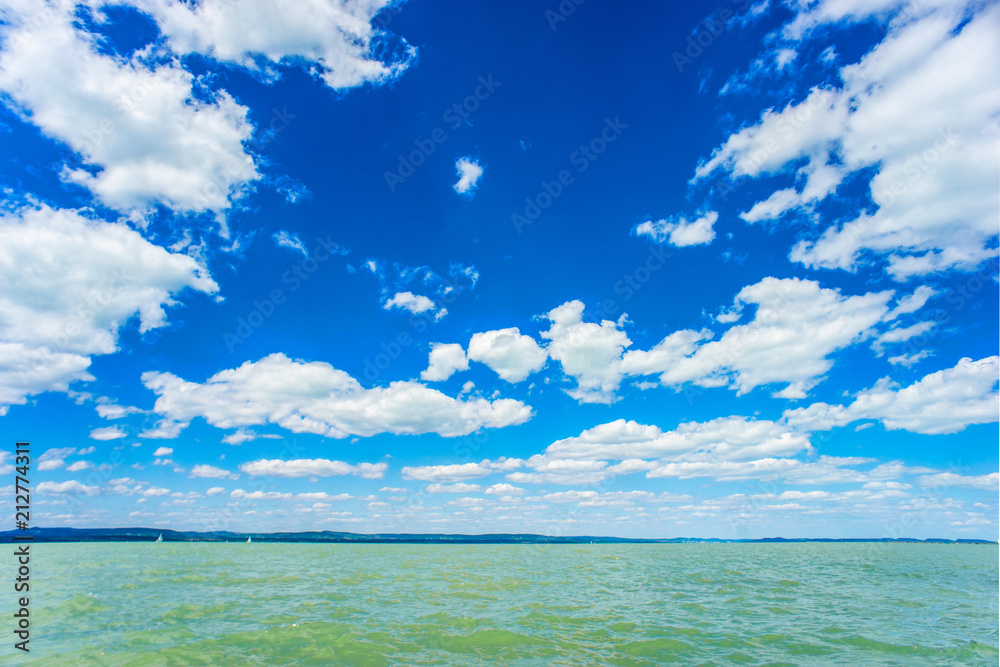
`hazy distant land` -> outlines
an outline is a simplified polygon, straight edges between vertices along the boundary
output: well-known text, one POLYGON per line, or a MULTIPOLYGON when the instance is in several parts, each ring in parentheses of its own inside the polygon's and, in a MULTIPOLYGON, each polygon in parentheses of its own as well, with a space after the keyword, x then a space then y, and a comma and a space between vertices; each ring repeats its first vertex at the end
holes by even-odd
POLYGON ((17 537, 31 537, 33 542, 151 542, 162 536, 162 542, 246 542, 249 537, 254 542, 277 543, 375 543, 440 544, 444 543, 475 544, 577 544, 604 543, 754 543, 851 542, 963 544, 998 544, 993 541, 977 539, 960 539, 954 540, 939 538, 916 539, 908 538, 794 538, 772 537, 750 539, 695 538, 683 537, 648 539, 599 536, 553 536, 533 534, 426 534, 392 533, 364 534, 328 531, 288 532, 238 532, 222 531, 200 532, 137 527, 127 528, 100 528, 88 529, 60 527, 0 532, 0 543, 11 543, 17 537))

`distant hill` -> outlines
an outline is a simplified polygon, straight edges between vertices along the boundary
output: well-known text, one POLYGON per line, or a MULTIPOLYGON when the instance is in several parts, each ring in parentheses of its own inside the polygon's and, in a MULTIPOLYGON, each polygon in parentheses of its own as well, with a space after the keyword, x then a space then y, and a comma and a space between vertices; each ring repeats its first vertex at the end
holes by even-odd
POLYGON ((0 543, 13 543, 15 537, 31 536, 34 542, 154 542, 162 535, 162 542, 246 542, 248 538, 257 543, 294 543, 299 542, 328 543, 493 544, 687 543, 769 543, 844 542, 979 544, 998 544, 992 541, 969 539, 952 540, 933 538, 922 540, 903 538, 868 539, 794 538, 773 537, 754 539, 685 538, 645 539, 591 536, 551 536, 531 534, 489 534, 477 535, 455 534, 412 534, 404 533, 362 534, 330 531, 251 533, 220 531, 205 532, 183 531, 139 527, 82 529, 63 527, 33 528, 26 531, 12 531, 0 532, 0 543))

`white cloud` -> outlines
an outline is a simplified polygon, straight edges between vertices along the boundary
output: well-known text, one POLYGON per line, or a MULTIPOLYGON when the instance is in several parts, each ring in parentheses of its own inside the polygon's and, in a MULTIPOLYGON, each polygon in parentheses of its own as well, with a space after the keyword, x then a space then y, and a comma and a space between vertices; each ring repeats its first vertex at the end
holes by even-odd
POLYGON ((586 491, 572 490, 550 493, 542 496, 542 499, 549 502, 559 503, 578 502, 595 498, 600 494, 596 491, 590 490, 586 491))
MULTIPOLYGON (((707 422, 683 422, 674 431, 663 432, 657 427, 620 419, 583 431, 579 436, 556 441, 546 449, 544 456, 555 459, 610 459, 615 460, 659 458, 664 457, 677 458, 696 453, 700 455, 713 454, 728 460, 792 455, 810 449, 808 436, 771 421, 749 419, 739 416, 717 418, 707 422)), ((631 466, 637 470, 645 466, 631 466)))
POLYGON ((89 357, 81 355, 61 352, 53 352, 49 347, 38 347, 21 343, 0 342, 0 416, 6 415, 10 405, 25 404, 26 397, 49 391, 67 391, 70 383, 77 381, 88 381, 94 379, 87 370, 90 363, 89 357))
POLYGON ((76 448, 70 447, 65 447, 61 448, 54 448, 46 450, 38 459, 38 469, 41 471, 54 470, 66 466, 64 458, 79 453, 76 448))
POLYGON ((544 315, 551 323, 549 330, 539 334, 550 341, 547 350, 548 355, 561 363, 564 373, 576 379, 577 387, 566 392, 572 397, 583 403, 612 403, 615 399, 614 393, 620 383, 622 375, 619 361, 623 352, 631 343, 626 334, 618 328, 620 323, 604 320, 600 324, 583 322, 584 303, 574 300, 563 304, 544 315))
POLYGON ((450 344, 434 343, 429 354, 429 367, 421 373, 421 379, 425 381, 442 381, 446 380, 458 371, 468 370, 469 364, 462 346, 458 344, 450 344))
POLYGON ((91 355, 115 353, 120 327, 137 315, 140 334, 167 325, 166 307, 176 304, 172 296, 188 288, 211 294, 219 289, 206 270, 189 256, 171 253, 151 243, 125 225, 86 219, 77 211, 51 209, 42 205, 0 214, 0 415, 5 414, 9 405, 25 403, 25 397, 48 391, 67 391, 70 383, 94 379, 87 371, 91 355))
POLYGON ((442 304, 446 302, 450 303, 462 293, 474 290, 479 278, 479 273, 474 266, 467 266, 457 263, 450 264, 445 275, 440 275, 427 266, 408 266, 396 264, 389 265, 381 260, 368 259, 359 266, 369 271, 378 279, 380 296, 383 301, 383 308, 387 309, 397 307, 419 315, 426 313, 433 316, 435 322, 443 318, 449 312, 442 304), (418 289, 421 295, 413 291, 418 289))
MULTIPOLYGON (((698 376, 698 372, 693 369, 688 358, 696 352, 700 343, 713 337, 713 333, 708 328, 700 331, 686 330, 676 331, 668 335, 650 350, 632 350, 624 354, 620 364, 621 374, 634 375, 645 375, 669 372, 670 369, 677 369, 669 376, 661 377, 661 382, 668 384, 679 384, 698 376), (689 365, 689 371, 677 373, 685 362, 689 365)), ((742 305, 738 300, 735 310, 742 310, 742 305)), ((719 321, 727 324, 729 318, 723 317, 719 321)))
POLYGON ((460 483, 446 484, 433 483, 425 486, 425 491, 429 493, 462 493, 477 492, 482 490, 481 486, 477 484, 460 483))
POLYGON ((388 310, 394 308, 398 308, 406 310, 414 314, 419 314, 436 309, 434 301, 427 297, 422 295, 416 295, 408 291, 397 293, 383 304, 383 309, 388 310))
POLYGON ((800 191, 793 188, 785 188, 774 192, 766 199, 756 203, 751 209, 740 214, 740 218, 749 223, 778 219, 788 211, 796 209, 805 209, 835 192, 844 177, 839 169, 826 163, 825 156, 812 158, 808 164, 799 170, 798 178, 804 182, 800 191))
POLYGON ((193 465, 188 477, 197 478, 223 478, 228 477, 232 474, 228 470, 205 464, 193 465))
POLYGON ((599 493, 595 496, 590 498, 582 499, 578 502, 578 507, 635 507, 636 503, 647 503, 655 500, 655 494, 645 491, 634 490, 632 491, 620 491, 599 493))
POLYGON ((479 180, 483 173, 484 169, 477 161, 467 157, 462 157, 457 160, 455 164, 456 170, 460 178, 452 187, 457 193, 466 194, 474 190, 477 186, 479 180))
POLYGON ((648 472, 647 478, 673 477, 683 479, 702 477, 710 477, 720 481, 734 481, 754 479, 774 480, 781 479, 787 483, 812 485, 868 481, 874 476, 872 472, 866 473, 854 470, 847 467, 872 462, 873 459, 854 457, 837 457, 821 456, 815 461, 805 462, 797 459, 769 457, 750 461, 729 461, 716 458, 703 460, 667 462, 648 472))
POLYGON ((92 430, 89 437, 96 440, 103 441, 118 439, 125 437, 127 434, 117 426, 97 428, 92 430))
POLYGON ((282 500, 289 501, 295 499, 292 493, 269 492, 258 491, 248 492, 242 489, 236 489, 229 494, 231 498, 239 500, 282 500))
POLYGON ((237 431, 222 438, 221 442, 224 444, 236 445, 240 445, 245 442, 252 441, 259 439, 281 439, 281 436, 274 434, 261 434, 249 429, 240 428, 237 431))
POLYGON ((695 180, 703 180, 719 168, 735 177, 755 178, 795 169, 798 186, 777 191, 742 215, 748 221, 774 218, 789 210, 801 210, 828 197, 846 177, 871 171, 869 186, 875 210, 851 211, 843 222, 835 221, 820 233, 797 243, 790 258, 812 268, 836 268, 853 271, 872 257, 884 259, 889 275, 898 280, 949 269, 970 270, 995 254, 998 164, 995 158, 996 131, 995 120, 1000 108, 1000 33, 996 30, 1000 9, 992 4, 895 2, 874 3, 817 2, 801 12, 785 29, 787 39, 803 39, 816 27, 843 19, 862 20, 875 15, 889 24, 886 38, 857 62, 839 69, 840 88, 814 88, 804 101, 762 114, 760 121, 733 134, 696 171, 695 180))
MULTIPOLYGON (((583 321, 584 304, 579 301, 567 302, 545 315, 553 324, 539 335, 551 341, 532 366, 540 367, 543 352, 561 363, 564 374, 577 380, 577 386, 566 393, 583 403, 611 403, 624 376, 659 375, 661 385, 675 387, 690 382, 707 387, 728 386, 743 394, 761 385, 786 383, 774 396, 792 399, 803 398, 833 365, 831 354, 876 334, 875 327, 886 319, 892 290, 847 297, 835 289, 822 288, 815 280, 766 278, 739 291, 727 315, 715 318, 723 325, 739 320, 747 306, 757 306, 753 321, 728 328, 719 340, 711 341, 712 331, 676 330, 649 350, 625 350, 633 344, 622 328, 627 319, 624 315, 616 322, 605 320, 598 324, 583 321)), ((535 342, 514 329, 475 335, 469 347, 468 358, 475 360, 493 347, 491 343, 503 333, 525 341, 525 349, 530 351, 535 342)), ((497 357, 515 368, 530 355, 517 351, 497 357)), ((886 343, 894 336, 886 333, 886 343)), ((516 377, 523 379, 523 370, 516 377)))
POLYGON ((66 472, 77 472, 91 468, 94 465, 88 461, 78 461, 66 467, 66 472))
POLYGON ((41 496, 50 493, 58 494, 81 495, 93 495, 97 494, 99 490, 97 486, 89 486, 73 480, 62 482, 41 482, 36 486, 36 490, 41 496))
POLYGON ((210 487, 205 493, 205 495, 210 497, 223 494, 225 491, 225 487, 210 487))
POLYGON ((931 329, 936 326, 936 321, 922 321, 906 327, 901 326, 885 331, 877 336, 872 346, 874 351, 880 356, 883 354, 886 344, 903 342, 926 333, 931 329))
POLYGON ((876 338, 876 342, 880 344, 906 341, 914 337, 922 334, 928 331, 937 324, 933 321, 923 321, 907 327, 897 327, 889 330, 881 334, 876 338))
POLYGON ((525 489, 506 483, 500 483, 489 486, 483 493, 491 495, 510 496, 521 495, 526 493, 525 489))
POLYGON ((888 357, 887 361, 894 365, 902 365, 908 368, 926 358, 933 356, 933 353, 929 350, 924 349, 912 354, 904 354, 888 357))
POLYGON ((784 413, 784 420, 793 427, 806 430, 825 430, 863 419, 877 419, 889 430, 904 430, 925 434, 941 434, 958 432, 973 424, 995 423, 999 418, 1000 395, 996 390, 1000 375, 1000 358, 993 356, 975 361, 964 357, 952 368, 932 373, 911 385, 901 388, 889 378, 880 379, 872 388, 857 393, 853 402, 848 406, 819 403, 784 413))
POLYGON ((943 472, 935 474, 918 477, 915 482, 920 486, 926 488, 938 488, 955 486, 989 490, 996 490, 1000 484, 1000 472, 977 476, 965 476, 950 472, 943 472))
POLYGON ((912 313, 921 309, 930 299, 939 293, 933 288, 926 285, 921 285, 916 288, 912 294, 906 295, 898 299, 897 304, 885 319, 888 321, 896 318, 900 315, 912 313))
POLYGON ((502 457, 496 461, 484 460, 478 463, 473 462, 469 463, 425 466, 406 467, 402 468, 401 473, 405 479, 409 479, 433 482, 455 482, 484 477, 497 472, 502 472, 516 469, 522 466, 523 460, 502 457))
POLYGON ((105 205, 123 211, 140 211, 159 203, 179 212, 224 211, 248 184, 260 177, 252 158, 242 144, 251 137, 252 127, 245 118, 248 110, 223 91, 198 96, 193 89, 205 83, 174 62, 153 66, 149 52, 143 50, 128 59, 99 54, 96 38, 74 26, 78 4, 65 1, 51 4, 39 34, 31 21, 38 13, 36 4, 13 0, 6 2, 4 48, 0 55, 0 89, 19 105, 23 116, 51 137, 65 143, 80 156, 83 167, 66 167, 62 177, 90 189, 105 205))
POLYGON ((635 458, 632 458, 623 460, 607 469, 615 475, 627 475, 639 472, 647 472, 657 466, 656 462, 635 458))
POLYGON ((487 365, 503 379, 512 383, 520 382, 543 367, 548 355, 530 336, 521 334, 517 326, 506 329, 475 333, 472 337, 468 346, 468 359, 487 365))
POLYGON ((120 419, 129 415, 143 412, 141 409, 130 406, 124 406, 112 403, 101 403, 95 406, 96 411, 100 417, 111 420, 120 419))
POLYGON ((682 216, 675 216, 669 219, 662 219, 658 221, 645 221, 634 228, 634 234, 638 236, 647 236, 657 243, 672 245, 678 247, 684 247, 710 244, 715 238, 714 224, 718 218, 718 212, 711 211, 694 220, 690 221, 682 216))
POLYGON ((214 426, 225 429, 272 423, 295 433, 312 433, 342 439, 351 435, 369 436, 381 433, 408 434, 435 433, 448 437, 466 435, 484 427, 500 428, 525 422, 532 416, 532 408, 514 399, 456 399, 416 382, 393 382, 387 387, 364 388, 351 376, 325 363, 293 360, 278 352, 255 362, 247 362, 237 368, 220 371, 201 384, 186 381, 170 373, 146 372, 141 376, 144 384, 158 395, 153 411, 163 416, 165 423, 180 426, 199 416, 214 426))
POLYGON ((904 483, 888 481, 872 481, 874 482, 869 482, 863 485, 863 488, 873 490, 883 490, 887 489, 892 490, 903 490, 912 488, 912 485, 904 483))
POLYGON ((613 477, 615 473, 609 469, 606 461, 554 459, 541 455, 536 455, 524 462, 528 467, 532 468, 534 472, 512 472, 506 476, 507 480, 514 483, 537 484, 559 484, 563 485, 596 484, 613 477))
POLYGON ((143 431, 139 437, 149 439, 173 439, 178 437, 182 430, 188 426, 189 422, 177 422, 166 420, 161 420, 154 428, 143 431))
POLYGON ((387 463, 362 463, 355 465, 335 460, 317 459, 271 460, 263 459, 243 464, 239 467, 241 471, 250 475, 289 478, 312 477, 323 477, 349 475, 354 475, 369 479, 381 479, 388 468, 387 463))
POLYGON ((737 309, 749 304, 757 305, 756 315, 750 323, 730 327, 719 340, 705 343, 692 352, 697 342, 709 334, 702 332, 674 332, 651 351, 634 351, 624 354, 622 369, 631 375, 660 373, 660 382, 666 386, 674 386, 690 381, 703 386, 731 386, 741 395, 758 386, 775 383, 789 383, 778 395, 785 398, 801 398, 833 366, 829 355, 862 339, 886 314, 891 291, 844 297, 838 290, 823 288, 815 281, 767 277, 756 284, 743 288, 734 300, 737 309))
POLYGON ((272 239, 278 246, 287 248, 296 252, 301 253, 304 257, 308 257, 309 253, 307 249, 298 234, 284 230, 280 230, 272 234, 272 239))
POLYGON ((390 0, 345 0, 338 2, 323 0, 301 0, 291 5, 277 5, 266 0, 203 0, 195 5, 171 0, 135 0, 136 4, 152 15, 174 51, 180 54, 196 53, 256 70, 263 64, 309 64, 308 71, 317 74, 330 87, 337 90, 390 81, 404 72, 416 52, 403 42, 393 51, 398 57, 387 61, 380 58, 384 34, 371 25, 372 18, 381 10, 390 4, 390 0))
POLYGON ((158 447, 154 452, 153 457, 164 457, 169 456, 173 454, 173 448, 165 447, 158 447))
MULTIPOLYGON (((336 494, 329 494, 325 492, 313 492, 309 493, 300 493, 295 496, 295 500, 307 501, 311 500, 316 501, 342 501, 354 499, 356 497, 346 493, 336 494)), ((372 498, 375 496, 368 496, 372 498)))

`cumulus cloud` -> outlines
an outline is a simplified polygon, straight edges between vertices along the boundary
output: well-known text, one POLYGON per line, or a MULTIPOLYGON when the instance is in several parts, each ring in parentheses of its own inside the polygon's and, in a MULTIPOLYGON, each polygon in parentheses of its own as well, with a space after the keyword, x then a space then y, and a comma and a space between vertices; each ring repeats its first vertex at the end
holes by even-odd
POLYGON ((188 477, 197 478, 223 478, 228 477, 232 474, 228 470, 205 464, 193 465, 188 477))
POLYGON ((674 386, 690 381, 703 386, 731 386, 741 395, 758 386, 775 383, 788 383, 777 395, 784 398, 801 398, 832 366, 831 354, 864 338, 886 315, 892 291, 845 297, 839 290, 823 288, 814 280, 767 278, 753 285, 743 288, 735 299, 735 306, 755 305, 757 309, 753 321, 729 328, 719 340, 705 343, 692 350, 699 339, 709 337, 708 332, 673 333, 652 351, 627 352, 622 361, 622 368, 631 375, 660 373, 660 384, 674 386))
POLYGON ((120 327, 136 316, 141 334, 168 324, 166 308, 175 304, 174 295, 189 289, 211 294, 219 289, 206 270, 188 255, 172 253, 151 243, 124 224, 87 219, 75 211, 53 209, 43 205, 0 213, 0 415, 5 414, 9 405, 25 403, 25 397, 48 391, 67 391, 71 382, 93 380, 88 370, 91 355, 115 353, 120 327))
POLYGON ((63 482, 41 482, 36 486, 36 490, 40 495, 53 494, 80 495, 96 495, 100 489, 96 486, 89 486, 73 480, 63 482))
POLYGON ((663 219, 656 221, 646 221, 636 226, 632 232, 637 236, 647 236, 656 243, 667 244, 679 247, 710 244, 715 239, 715 232, 713 227, 718 218, 718 212, 710 211, 698 218, 690 221, 682 216, 675 216, 669 219, 663 219))
POLYGON ((260 177, 253 159, 242 145, 253 134, 246 110, 224 91, 197 95, 194 89, 204 82, 175 63, 151 65, 148 51, 143 50, 126 59, 102 54, 96 38, 75 25, 77 5, 71 2, 50 3, 42 29, 32 23, 39 7, 33 3, 14 0, 6 4, 3 50, 0 54, 0 89, 17 104, 24 118, 38 126, 44 134, 68 145, 81 158, 81 166, 65 166, 63 179, 86 187, 107 206, 123 211, 141 211, 158 203, 183 213, 224 212, 246 187, 260 177))
POLYGON ((582 403, 612 403, 624 377, 658 375, 661 385, 677 387, 689 382, 705 387, 727 386, 742 394, 762 385, 785 384, 774 396, 791 399, 804 398, 833 365, 833 353, 874 336, 876 349, 925 332, 931 325, 922 323, 880 332, 883 323, 922 306, 929 295, 920 291, 901 298, 891 313, 888 305, 894 294, 891 290, 851 296, 806 279, 768 277, 739 291, 730 309, 715 319, 720 325, 732 324, 717 341, 711 329, 674 331, 649 350, 631 349, 632 342, 623 329, 627 319, 624 315, 617 321, 584 322, 584 303, 574 299, 544 314, 552 326, 539 335, 550 342, 544 348, 516 328, 474 334, 466 353, 468 359, 485 363, 508 381, 517 382, 543 367, 547 356, 560 363, 564 375, 576 380, 576 386, 566 392, 582 403), (750 308, 755 307, 754 318, 743 324, 736 324, 750 308))
POLYGON ((815 87, 804 100, 762 114, 759 121, 732 134, 696 171, 694 181, 702 181, 719 169, 737 178, 753 178, 793 171, 797 186, 777 190, 741 215, 748 223, 775 218, 792 211, 807 211, 812 204, 828 199, 845 179, 860 174, 867 178, 874 209, 857 208, 831 224, 796 244, 789 258, 810 267, 854 270, 874 257, 885 261, 887 273, 898 280, 950 269, 971 270, 995 254, 998 166, 995 157, 995 119, 1000 110, 1000 39, 1000 6, 969 2, 927 3, 890 1, 866 4, 825 1, 803 6, 785 30, 774 49, 782 49, 837 21, 863 21, 875 17, 888 23, 887 36, 857 62, 840 68, 841 87, 815 87))
POLYGON ((732 460, 773 456, 787 456, 811 449, 808 436, 769 420, 755 420, 740 416, 718 418, 707 422, 685 422, 672 431, 664 432, 658 427, 620 419, 585 430, 579 436, 556 441, 546 449, 545 456, 554 459, 609 459, 622 461, 627 459, 678 458, 691 454, 713 454, 732 460))
POLYGON ((930 475, 919 476, 916 480, 918 485, 925 488, 938 488, 955 486, 989 490, 996 490, 1000 484, 1000 473, 993 473, 976 476, 966 476, 951 472, 943 472, 930 475))
POLYGON ((458 193, 465 194, 472 192, 477 186, 479 180, 483 173, 484 169, 477 161, 467 157, 462 157, 457 160, 455 165, 459 180, 453 185, 453 189, 458 193))
POLYGON ((92 439, 103 441, 118 439, 125 437, 127 434, 117 426, 107 427, 97 428, 92 430, 89 437, 92 439))
POLYGON ((546 349, 549 356, 560 363, 565 374, 574 378, 578 385, 566 393, 583 403, 612 403, 615 399, 614 393, 621 381, 622 373, 619 361, 625 348, 631 345, 631 341, 619 327, 624 318, 617 323, 605 320, 600 323, 583 322, 584 303, 574 300, 563 304, 544 315, 551 323, 550 329, 539 334, 550 342, 546 349))
POLYGON ((100 403, 94 407, 100 417, 111 420, 120 419, 128 415, 143 412, 141 409, 130 406, 124 406, 112 403, 100 403))
POLYGON ((491 495, 510 496, 521 495, 526 493, 525 489, 506 483, 500 483, 489 486, 483 493, 491 495))
POLYGON ((397 293, 384 304, 383 308, 387 310, 395 307, 403 309, 415 314, 419 314, 434 309, 435 305, 431 299, 422 295, 416 295, 408 291, 397 293))
POLYGON ((856 394, 853 402, 847 406, 816 403, 805 408, 786 411, 782 419, 791 426, 804 430, 825 430, 863 419, 878 419, 888 430, 904 430, 925 434, 940 434, 960 432, 970 425, 997 422, 1000 417, 1000 396, 996 389, 1000 376, 1000 357, 993 356, 975 361, 964 357, 952 368, 934 372, 904 388, 889 378, 883 378, 872 387, 856 394))
POLYGON ((450 344, 434 343, 429 356, 429 367, 421 373, 421 379, 425 381, 442 381, 446 380, 458 371, 468 370, 469 366, 467 357, 461 345, 457 344, 450 344))
POLYGON ((886 321, 894 320, 901 315, 913 313, 923 308, 930 299, 938 294, 934 288, 926 285, 919 285, 912 293, 899 298, 896 305, 886 317, 886 321))
POLYGON ((521 334, 517 327, 477 333, 472 336, 468 348, 468 358, 487 365, 503 379, 512 383, 520 382, 543 367, 548 356, 547 352, 543 349, 529 336, 521 334))
POLYGON ((494 461, 486 459, 478 463, 471 463, 406 467, 402 468, 401 472, 404 478, 432 482, 457 482, 484 477, 494 473, 514 470, 520 467, 524 462, 519 459, 502 457, 494 461))
POLYGON ((936 321, 922 321, 909 326, 901 326, 893 328, 883 332, 877 336, 872 346, 877 355, 882 356, 887 344, 898 343, 907 341, 913 338, 924 334, 937 325, 936 321))
POLYGON ((46 450, 38 459, 38 469, 41 471, 53 470, 61 468, 66 465, 65 458, 76 453, 78 449, 71 447, 64 447, 62 448, 54 448, 46 450))
POLYGON ((248 492, 242 489, 235 489, 230 493, 230 497, 237 500, 282 500, 289 501, 294 499, 293 494, 289 493, 272 492, 256 491, 248 492))
POLYGON ((567 459, 555 459, 541 455, 536 455, 525 461, 525 465, 531 468, 534 472, 511 472, 506 476, 507 480, 516 484, 559 484, 563 485, 586 484, 597 484, 615 476, 615 471, 611 470, 606 461, 567 459))
POLYGON ((346 475, 354 475, 369 479, 381 479, 388 468, 387 463, 363 463, 355 465, 335 460, 319 459, 272 460, 262 459, 240 465, 240 470, 250 475, 288 478, 341 476, 346 475))
MULTIPOLYGON (((311 492, 309 493, 300 493, 295 496, 295 500, 307 501, 311 500, 316 501, 343 501, 353 499, 356 497, 346 493, 336 494, 329 494, 325 492, 311 492)), ((375 496, 369 496, 369 498, 373 498, 375 496)))
POLYGON ((293 360, 278 352, 255 362, 247 362, 237 368, 220 371, 201 384, 184 380, 170 373, 150 371, 142 375, 143 383, 158 395, 153 411, 164 418, 164 422, 181 426, 200 416, 214 426, 225 429, 272 423, 295 433, 313 433, 334 438, 344 438, 352 435, 369 436, 381 433, 408 434, 435 433, 447 437, 466 435, 484 427, 500 428, 525 422, 533 415, 531 407, 512 399, 456 399, 416 382, 393 382, 387 387, 364 388, 353 377, 325 363, 293 360))
POLYGON ((561 503, 566 502, 575 502, 580 508, 593 507, 635 507, 637 503, 646 503, 655 500, 655 494, 645 491, 632 491, 599 492, 591 491, 569 491, 552 493, 541 496, 544 501, 561 503))
POLYGON ((154 452, 153 457, 163 457, 172 455, 174 450, 168 447, 158 447, 154 452))
POLYGON ((292 5, 280 6, 266 0, 243 0, 236 4, 229 0, 202 0, 196 4, 164 0, 135 0, 136 4, 153 16, 173 51, 180 54, 196 53, 255 70, 267 65, 307 63, 310 72, 319 76, 331 89, 347 89, 370 83, 376 84, 391 81, 407 69, 416 51, 400 39, 389 49, 386 34, 371 25, 372 17, 390 4, 390 0, 302 0, 292 5))
POLYGON ((440 306, 427 296, 415 294, 409 291, 403 291, 395 294, 383 304, 383 309, 388 310, 395 308, 401 309, 409 312, 413 314, 420 314, 427 313, 434 315, 434 321, 438 321, 448 314, 448 310, 442 306, 440 306))
POLYGON ((245 442, 253 441, 259 439, 281 439, 281 436, 276 434, 261 434, 249 429, 240 428, 234 433, 228 435, 222 438, 221 442, 225 444, 236 445, 240 445, 245 442))
POLYGON ((730 461, 718 458, 696 461, 677 461, 665 463, 647 472, 647 478, 674 478, 685 479, 701 477, 710 477, 720 481, 734 481, 754 479, 783 479, 786 483, 803 484, 825 484, 869 481, 873 476, 872 472, 865 473, 851 468, 855 466, 870 463, 874 459, 858 457, 836 457, 822 456, 814 461, 802 461, 798 459, 770 457, 747 461, 730 461))
POLYGON ((382 260, 368 259, 360 267, 370 272, 378 279, 380 298, 385 309, 398 308, 437 322, 449 312, 445 306, 451 303, 463 293, 474 290, 479 278, 478 269, 453 262, 443 276, 427 266, 408 266, 394 263, 390 266, 382 260))
MULTIPOLYGON (((764 385, 786 385, 773 393, 778 398, 803 399, 833 366, 834 353, 870 338, 877 353, 882 354, 886 346, 920 336, 935 325, 929 321, 886 328, 901 316, 918 311, 935 292, 921 288, 899 298, 894 309, 889 307, 895 293, 891 290, 849 296, 811 280, 767 278, 741 289, 730 308, 714 318, 719 325, 729 325, 718 339, 711 329, 673 331, 650 349, 631 349, 632 343, 624 329, 627 319, 624 314, 618 321, 584 322, 584 303, 574 299, 544 314, 552 326, 539 335, 550 342, 545 348, 515 327, 474 334, 465 353, 467 359, 487 364, 504 379, 515 383, 542 369, 548 356, 560 363, 563 373, 577 382, 567 393, 582 403, 612 403, 624 377, 658 375, 662 386, 679 387, 689 382, 704 387, 729 387, 741 395, 764 385), (751 320, 738 324, 748 311, 754 313, 751 320)), ((914 363, 930 353, 911 358, 891 357, 891 363, 914 363)), ((458 347, 441 352, 460 362, 458 347)))
POLYGON ((481 486, 477 484, 460 483, 446 484, 433 483, 425 486, 425 491, 429 493, 464 493, 477 492, 482 490, 481 486))

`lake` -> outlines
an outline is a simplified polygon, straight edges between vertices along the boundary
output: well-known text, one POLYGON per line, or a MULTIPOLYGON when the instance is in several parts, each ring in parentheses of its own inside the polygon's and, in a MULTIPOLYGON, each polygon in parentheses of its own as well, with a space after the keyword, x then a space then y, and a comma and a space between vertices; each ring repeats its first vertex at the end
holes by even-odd
POLYGON ((646 665, 998 665, 998 548, 993 545, 884 544, 880 543, 520 545, 481 545, 165 543, 32 544, 30 655, 12 649, 14 592, 1 596, 0 608, 9 625, 0 654, 2 664, 75 665, 646 665))

